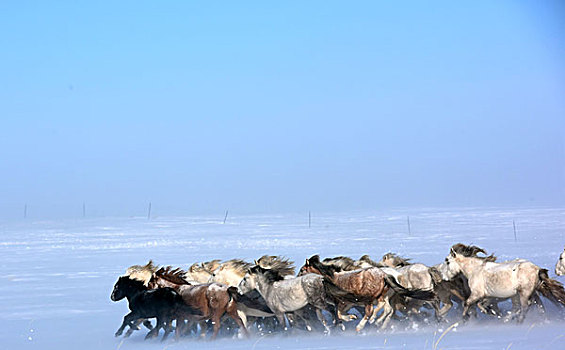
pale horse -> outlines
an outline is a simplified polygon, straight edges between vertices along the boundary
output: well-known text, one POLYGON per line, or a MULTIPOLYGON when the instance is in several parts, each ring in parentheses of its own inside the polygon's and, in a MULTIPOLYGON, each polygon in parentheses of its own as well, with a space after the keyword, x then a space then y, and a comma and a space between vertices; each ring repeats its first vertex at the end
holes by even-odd
POLYGON ((464 303, 463 316, 468 319, 470 307, 486 298, 496 298, 503 299, 512 298, 512 313, 508 317, 517 315, 519 323, 523 321, 531 301, 535 296, 536 290, 556 304, 565 305, 565 290, 559 282, 549 278, 547 271, 526 260, 517 260, 500 263, 495 263, 479 257, 465 257, 452 249, 446 260, 446 269, 447 277, 451 278, 461 272, 467 278, 471 294, 464 303))

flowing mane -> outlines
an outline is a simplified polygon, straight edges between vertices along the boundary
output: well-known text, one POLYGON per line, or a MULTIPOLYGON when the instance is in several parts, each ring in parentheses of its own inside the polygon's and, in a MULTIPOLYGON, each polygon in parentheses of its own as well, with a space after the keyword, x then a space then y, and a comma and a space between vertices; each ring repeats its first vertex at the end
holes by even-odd
POLYGON ((186 272, 181 269, 177 267, 178 268, 173 269, 171 265, 166 267, 162 267, 154 273, 156 277, 162 278, 170 282, 181 285, 185 285, 189 284, 183 277, 186 272))
POLYGON ((319 255, 315 255, 306 260, 306 264, 311 266, 320 272, 322 275, 327 276, 331 278, 335 272, 348 271, 342 269, 337 265, 331 264, 327 264, 325 258, 323 262, 320 261, 320 259, 319 255))
POLYGON ((364 254, 366 255, 361 256, 359 260, 361 262, 366 263, 370 265, 375 267, 379 267, 383 265, 381 264, 380 264, 371 259, 369 255, 368 254, 364 254))
POLYGON ((128 267, 124 276, 126 276, 133 280, 141 281, 146 286, 147 286, 154 272, 158 271, 158 266, 154 265, 153 261, 149 259, 149 262, 145 265, 135 265, 128 267))
POLYGON ((284 276, 281 275, 277 270, 269 269, 262 268, 261 266, 257 265, 255 265, 248 269, 248 271, 252 274, 260 274, 265 277, 269 283, 271 283, 279 281, 284 280, 284 276))
POLYGON ((202 264, 198 263, 193 263, 189 268, 187 272, 189 273, 206 272, 211 273, 211 272, 203 267, 202 264))
POLYGON ((264 255, 256 261, 256 264, 260 266, 265 269, 269 269, 276 270, 280 275, 285 276, 293 276, 295 273, 295 269, 294 262, 283 256, 274 256, 264 255))
POLYGON ((400 257, 400 256, 394 253, 387 253, 383 256, 381 261, 390 260, 393 266, 396 267, 402 267, 407 266, 413 264, 409 261, 412 259, 406 258, 400 257))
POLYGON ((479 252, 487 255, 487 251, 477 246, 470 245, 466 245, 461 243, 457 243, 451 247, 451 250, 456 253, 462 255, 466 257, 473 257, 478 258, 484 260, 488 262, 495 262, 497 258, 492 254, 488 256, 478 256, 479 252))
POLYGON ((231 269, 242 274, 245 274, 249 268, 253 266, 253 265, 243 260, 239 259, 233 259, 225 262, 220 265, 222 267, 231 269))
POLYGON ((357 264, 357 262, 350 258, 345 256, 340 256, 331 258, 326 258, 321 262, 325 265, 330 265, 338 269, 338 271, 349 271, 354 270, 360 268, 359 264, 357 264))
POLYGON ((215 259, 207 262, 203 262, 201 265, 203 268, 207 270, 212 272, 218 268, 221 264, 221 260, 219 259, 215 259))

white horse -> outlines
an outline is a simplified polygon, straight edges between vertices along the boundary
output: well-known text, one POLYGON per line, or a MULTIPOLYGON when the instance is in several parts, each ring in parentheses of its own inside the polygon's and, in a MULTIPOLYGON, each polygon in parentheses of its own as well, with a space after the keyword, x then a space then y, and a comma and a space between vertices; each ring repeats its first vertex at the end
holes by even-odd
POLYGON ((553 302, 565 305, 565 290, 559 282, 549 278, 546 270, 541 268, 530 262, 522 259, 500 263, 489 261, 489 259, 475 256, 467 257, 452 249, 446 260, 446 273, 448 278, 452 278, 460 272, 467 278, 471 294, 464 303, 463 316, 467 320, 470 307, 486 298, 511 299, 513 314, 518 316, 518 322, 523 322, 531 301, 536 298, 535 292, 538 291, 553 302))
POLYGON ((565 247, 564 250, 561 254, 556 264, 555 268, 555 272, 557 276, 560 276, 565 275, 565 247))

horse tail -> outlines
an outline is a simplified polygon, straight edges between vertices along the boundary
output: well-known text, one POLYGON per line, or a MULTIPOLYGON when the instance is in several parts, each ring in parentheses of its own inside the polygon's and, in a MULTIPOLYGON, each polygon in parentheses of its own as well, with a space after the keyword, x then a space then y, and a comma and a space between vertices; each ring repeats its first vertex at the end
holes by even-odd
POLYGON ((408 289, 400 285, 392 275, 385 274, 385 281, 388 286, 395 292, 403 296, 410 297, 416 299, 428 301, 433 301, 437 299, 437 295, 431 290, 408 289))
POLYGON ((539 278, 539 282, 536 288, 541 294, 555 304, 561 306, 565 306, 565 290, 563 286, 559 281, 549 278, 547 269, 540 269, 538 273, 539 278))
POLYGON ((269 314, 273 314, 273 312, 266 303, 265 299, 255 290, 254 290, 244 294, 238 294, 237 299, 237 303, 251 309, 255 309, 269 314))

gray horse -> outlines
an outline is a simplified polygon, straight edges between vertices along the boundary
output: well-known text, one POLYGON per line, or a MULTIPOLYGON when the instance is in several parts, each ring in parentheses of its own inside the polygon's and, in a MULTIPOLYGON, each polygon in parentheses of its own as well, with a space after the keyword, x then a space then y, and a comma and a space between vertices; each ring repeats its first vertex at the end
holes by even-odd
POLYGON ((331 310, 328 300, 322 276, 313 274, 309 274, 294 278, 285 278, 275 270, 269 269, 265 269, 259 266, 253 266, 247 273, 239 285, 238 289, 241 294, 247 293, 253 290, 257 290, 265 300, 268 306, 273 312, 277 318, 281 326, 286 325, 285 312, 299 312, 307 305, 313 305, 316 309, 316 314, 319 320, 324 326, 327 332, 329 332, 329 328, 321 310, 331 310))

